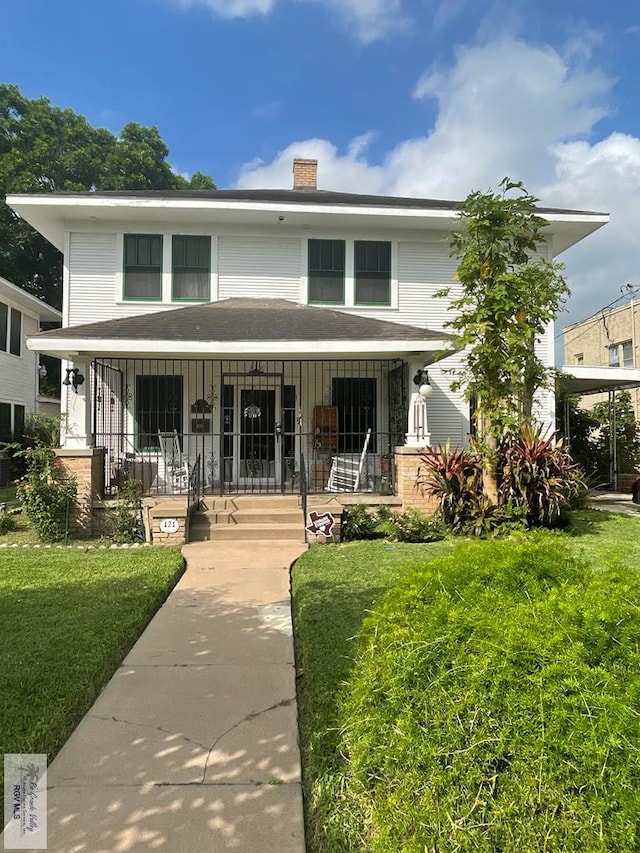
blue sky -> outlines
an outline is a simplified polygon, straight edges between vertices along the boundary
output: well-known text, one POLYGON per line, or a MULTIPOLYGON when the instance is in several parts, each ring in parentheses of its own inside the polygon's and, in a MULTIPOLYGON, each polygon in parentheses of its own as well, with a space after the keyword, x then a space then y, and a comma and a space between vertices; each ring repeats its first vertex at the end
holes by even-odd
POLYGON ((92 124, 117 132, 128 120, 157 126, 169 146, 172 166, 186 175, 196 170, 212 174, 219 186, 290 186, 293 155, 318 157, 320 188, 462 199, 471 189, 494 187, 506 173, 522 181, 548 205, 611 211, 612 223, 564 256, 573 294, 562 323, 578 320, 615 299, 626 282, 640 285, 638 226, 640 219, 640 114, 637 89, 640 69, 640 14, 630 2, 491 0, 108 0, 3 0, 2 11, 3 48, 0 57, 0 80, 17 83, 28 97, 46 95, 54 103, 84 114, 92 124))

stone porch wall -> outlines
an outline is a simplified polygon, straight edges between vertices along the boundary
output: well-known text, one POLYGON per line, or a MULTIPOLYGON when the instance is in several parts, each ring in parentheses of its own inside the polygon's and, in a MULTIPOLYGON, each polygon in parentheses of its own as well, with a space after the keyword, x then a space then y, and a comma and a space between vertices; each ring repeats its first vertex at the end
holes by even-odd
POLYGON ((56 450, 57 457, 61 460, 63 476, 74 477, 77 484, 77 492, 76 503, 72 510, 70 518, 70 533, 74 536, 88 536, 103 534, 102 524, 95 516, 93 509, 94 502, 101 500, 104 489, 104 450, 100 448, 77 449, 73 448, 60 448, 56 450))
POLYGON ((394 478, 397 497, 402 499, 402 509, 414 508, 431 515, 435 511, 438 505, 437 499, 430 495, 424 494, 416 485, 416 478, 420 461, 421 448, 399 446, 394 448, 394 478))

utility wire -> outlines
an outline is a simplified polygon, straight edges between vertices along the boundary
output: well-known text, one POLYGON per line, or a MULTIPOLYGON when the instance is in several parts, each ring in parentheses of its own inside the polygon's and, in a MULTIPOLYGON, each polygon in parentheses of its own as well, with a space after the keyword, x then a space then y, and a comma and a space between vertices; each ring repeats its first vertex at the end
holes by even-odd
MULTIPOLYGON (((607 331, 605 315, 604 312, 611 309, 620 301, 627 298, 633 298, 640 293, 640 286, 635 286, 628 283, 620 287, 621 295, 598 311, 592 317, 591 322, 581 321, 588 324, 581 327, 580 331, 570 339, 564 342, 565 348, 575 340, 582 336, 583 332, 602 321, 607 331)), ((562 337, 565 332, 562 331, 555 336, 554 341, 562 337)), ((607 336, 609 339, 608 331, 607 336)))

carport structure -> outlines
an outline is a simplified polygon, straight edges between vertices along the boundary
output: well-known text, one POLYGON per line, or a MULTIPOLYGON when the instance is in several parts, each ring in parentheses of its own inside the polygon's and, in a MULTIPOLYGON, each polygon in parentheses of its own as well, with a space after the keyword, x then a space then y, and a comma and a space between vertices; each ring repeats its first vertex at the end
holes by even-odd
MULTIPOLYGON (((559 382, 562 389, 573 395, 586 396, 594 394, 608 394, 610 430, 610 481, 615 491, 618 491, 618 446, 615 402, 617 393, 640 387, 640 369, 613 367, 578 365, 562 366, 559 382)), ((565 399, 565 429, 567 441, 571 443, 571 430, 569 401, 565 399)))

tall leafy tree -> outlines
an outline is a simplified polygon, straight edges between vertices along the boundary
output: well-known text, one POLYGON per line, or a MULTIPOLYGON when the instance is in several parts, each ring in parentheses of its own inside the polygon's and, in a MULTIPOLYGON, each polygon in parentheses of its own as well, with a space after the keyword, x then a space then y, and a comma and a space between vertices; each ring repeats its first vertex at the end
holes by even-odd
MULTIPOLYGON (((543 231, 548 222, 536 213, 537 198, 528 193, 522 183, 506 178, 500 183, 500 192, 473 192, 459 205, 459 221, 450 236, 451 255, 460 259, 456 277, 461 289, 452 301, 455 317, 449 324, 458 334, 458 345, 464 348, 464 366, 453 387, 463 389, 468 399, 476 399, 476 432, 484 454, 483 489, 490 502, 497 502, 497 447, 503 437, 531 418, 533 401, 536 391, 551 381, 552 372, 536 354, 535 345, 548 323, 555 318, 569 291, 562 275, 562 265, 535 257, 536 250, 544 242, 543 231)), ((448 289, 439 295, 449 295, 448 289)))
POLYGON ((147 127, 134 123, 126 124, 117 137, 105 129, 92 127, 85 118, 69 109, 62 109, 51 104, 47 98, 27 99, 15 85, 0 84, 0 274, 34 295, 60 308, 61 294, 62 260, 59 252, 7 207, 4 199, 8 193, 157 189, 216 189, 212 177, 196 172, 189 181, 174 172, 167 160, 169 150, 156 127, 147 127))

